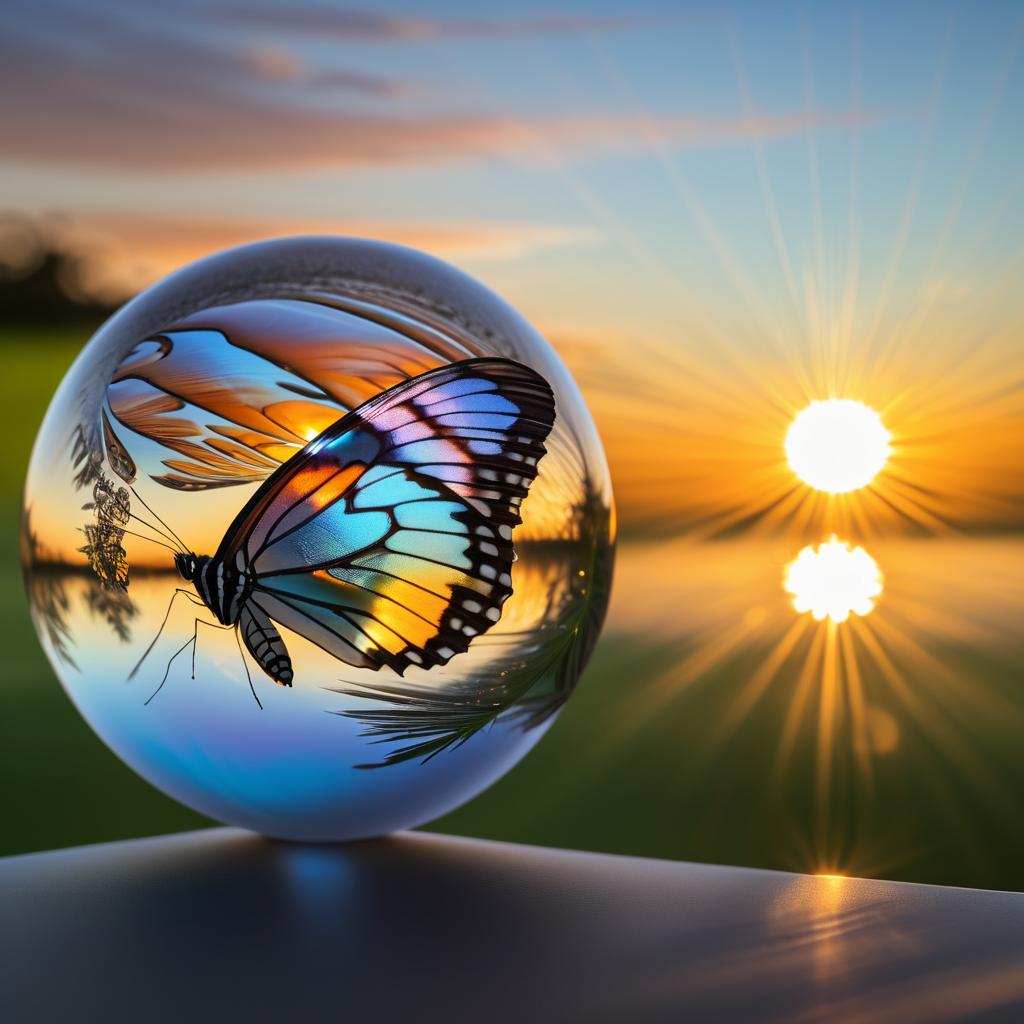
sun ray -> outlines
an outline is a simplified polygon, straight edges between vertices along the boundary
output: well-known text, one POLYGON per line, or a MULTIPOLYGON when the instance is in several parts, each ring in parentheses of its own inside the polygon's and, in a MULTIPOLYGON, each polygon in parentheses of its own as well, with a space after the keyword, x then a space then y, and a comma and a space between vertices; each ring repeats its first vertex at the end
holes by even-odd
POLYGON ((811 645, 801 666, 787 709, 782 732, 779 740, 774 772, 775 784, 779 785, 786 772, 796 746, 805 714, 818 688, 825 645, 826 626, 817 626, 814 631, 811 645))
MULTIPOLYGON (((787 242, 765 158, 763 144, 756 137, 750 144, 755 157, 760 189, 775 251, 778 257, 791 302, 795 323, 798 330, 803 326, 800 295, 787 242)), ((742 107, 748 116, 755 115, 755 110, 742 51, 733 20, 729 19, 727 23, 726 36, 735 73, 742 107)))
POLYGON ((717 735, 718 741, 723 743, 748 716, 776 678, 778 673, 804 636, 808 628, 806 619, 800 618, 794 621, 765 658, 758 671, 747 680, 738 694, 730 703, 722 717, 717 735))
POLYGON ((850 721, 850 736, 853 749, 856 755, 856 764, 860 772, 864 796, 870 800, 873 784, 873 768, 871 754, 871 745, 868 734, 866 707, 862 678, 850 630, 842 630, 839 635, 840 656, 850 721))
MULTIPOLYGON (((860 128, 854 127, 850 134, 850 165, 847 207, 847 243, 846 272, 836 319, 837 344, 834 394, 847 393, 850 373, 850 348, 853 336, 860 276, 861 219, 860 212, 861 136, 860 128)), ((859 109, 863 103, 861 39, 861 26, 859 13, 853 13, 851 31, 851 101, 854 109, 859 109)))
POLYGON ((924 130, 912 170, 908 191, 898 223, 895 237, 871 318, 864 335, 864 344, 862 348, 862 367, 872 359, 874 346, 889 303, 904 254, 920 196, 937 124, 953 41, 953 16, 949 15, 934 74, 928 103, 924 130))
MULTIPOLYGON (((821 194, 821 180, 816 135, 812 130, 805 133, 808 169, 814 260, 813 267, 817 277, 816 281, 808 275, 808 293, 831 309, 831 293, 825 241, 825 230, 821 194)), ((801 64, 805 103, 808 109, 815 109, 817 104, 809 31, 805 16, 800 23, 801 64)), ((831 361, 828 357, 827 332, 822 329, 822 315, 818 313, 819 322, 818 329, 812 329, 810 335, 819 364, 819 377, 828 394, 834 393, 835 382, 831 373, 831 361)), ((817 313, 818 304, 816 300, 815 307, 817 313)))
MULTIPOLYGON (((903 704, 912 719, 922 727, 924 733, 942 752, 942 756, 957 763, 964 777, 972 782, 978 797, 988 803, 997 811, 1012 804, 1015 795, 1005 789, 1000 779, 990 770, 986 761, 973 749, 956 726, 943 712, 940 704, 926 704, 923 694, 915 692, 880 638, 878 624, 860 622, 858 633, 862 646, 888 684, 890 693, 903 704)), ((888 633, 886 638, 891 641, 896 634, 888 633)))

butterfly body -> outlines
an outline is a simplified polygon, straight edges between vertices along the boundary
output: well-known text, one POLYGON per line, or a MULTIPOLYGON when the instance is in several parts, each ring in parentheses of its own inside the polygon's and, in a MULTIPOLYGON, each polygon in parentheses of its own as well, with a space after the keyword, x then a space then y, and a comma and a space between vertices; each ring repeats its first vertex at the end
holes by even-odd
POLYGON ((175 563, 180 576, 188 582, 192 582, 198 595, 222 625, 236 625, 242 608, 252 589, 252 578, 243 571, 238 570, 211 556, 187 553, 176 556, 175 563))
POLYGON ((234 627, 261 669, 280 685, 292 685, 292 662, 276 624, 283 625, 348 665, 376 670, 386 666, 401 675, 410 666, 429 668, 446 663, 499 620, 502 606, 512 592, 512 530, 520 521, 519 507, 535 477, 555 415, 551 386, 532 369, 505 359, 472 359, 431 370, 387 390, 327 428, 270 476, 240 511, 213 556, 182 553, 174 559, 178 571, 222 625, 234 627))

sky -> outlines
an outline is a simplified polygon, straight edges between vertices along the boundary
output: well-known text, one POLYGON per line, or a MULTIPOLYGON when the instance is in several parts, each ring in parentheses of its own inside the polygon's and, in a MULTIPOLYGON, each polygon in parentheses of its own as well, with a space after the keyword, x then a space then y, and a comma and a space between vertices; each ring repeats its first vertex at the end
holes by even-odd
POLYGON ((780 445, 791 416, 815 397, 854 396, 879 408, 896 437, 892 465, 870 516, 851 514, 859 530, 1006 529, 1024 510, 1024 425, 1021 276, 1024 13, 1010 3, 794 4, 418 3, 355 6, 321 1, 150 3, 44 1, 7 10, 0 50, 0 207, 29 214, 97 252, 84 286, 123 295, 192 259, 229 245, 273 235, 315 233, 361 234, 410 244, 454 261, 506 297, 551 340, 578 376, 605 439, 627 531, 719 533, 792 514, 780 445))

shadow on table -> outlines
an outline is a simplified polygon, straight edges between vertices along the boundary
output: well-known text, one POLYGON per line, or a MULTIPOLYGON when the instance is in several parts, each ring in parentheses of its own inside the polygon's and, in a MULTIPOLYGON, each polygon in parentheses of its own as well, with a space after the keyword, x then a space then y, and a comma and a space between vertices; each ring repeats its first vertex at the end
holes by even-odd
POLYGON ((1018 1020, 1024 1018, 1024 896, 1008 894, 746 870, 574 853, 412 834, 342 847, 287 845, 223 829, 0 861, 0 903, 4 931, 0 999, 12 1001, 5 1019, 210 1019, 218 1015, 254 1021, 329 1014, 348 1020, 383 1019, 589 1020, 736 1019, 779 1020, 1018 1020))

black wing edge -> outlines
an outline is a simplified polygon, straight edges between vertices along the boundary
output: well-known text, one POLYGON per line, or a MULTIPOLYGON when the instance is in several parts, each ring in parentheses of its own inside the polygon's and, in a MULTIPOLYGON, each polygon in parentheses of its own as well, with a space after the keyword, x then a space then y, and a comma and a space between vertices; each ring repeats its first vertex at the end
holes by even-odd
POLYGON ((537 476, 539 463, 546 452, 545 442, 555 422, 555 398, 549 383, 538 373, 522 363, 500 358, 479 358, 452 364, 447 369, 467 369, 497 385, 501 394, 517 402, 521 413, 506 433, 508 437, 500 454, 483 456, 468 463, 473 472, 470 483, 451 478, 467 465, 420 467, 420 472, 441 482, 467 502, 467 511, 456 515, 469 529, 470 543, 467 553, 473 566, 468 574, 482 585, 482 589, 454 584, 449 605, 442 617, 438 632, 422 649, 408 648, 396 656, 405 665, 393 666, 400 676, 410 663, 425 668, 446 664, 454 655, 465 652, 474 638, 486 632, 500 619, 503 605, 513 594, 511 570, 516 557, 512 540, 514 528, 521 523, 521 504, 537 476))

